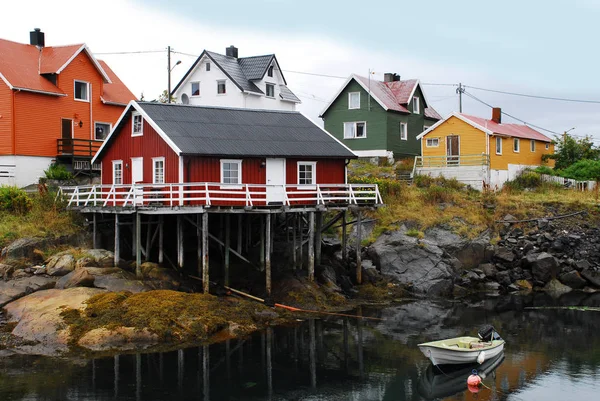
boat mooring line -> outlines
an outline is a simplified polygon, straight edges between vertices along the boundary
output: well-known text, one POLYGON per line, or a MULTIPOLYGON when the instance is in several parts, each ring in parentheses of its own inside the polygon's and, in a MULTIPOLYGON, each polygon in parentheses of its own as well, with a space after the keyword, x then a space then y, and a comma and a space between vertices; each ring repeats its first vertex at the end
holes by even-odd
POLYGON ((526 307, 523 309, 532 310, 566 310, 587 311, 591 311, 600 312, 600 307, 577 306, 576 306, 550 306, 546 307, 526 307))

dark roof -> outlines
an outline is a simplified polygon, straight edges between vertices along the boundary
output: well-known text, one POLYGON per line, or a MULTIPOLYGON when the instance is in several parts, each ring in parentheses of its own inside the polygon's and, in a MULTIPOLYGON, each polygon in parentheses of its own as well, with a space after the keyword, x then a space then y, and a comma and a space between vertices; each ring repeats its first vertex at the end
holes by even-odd
POLYGON ((247 78, 236 58, 227 56, 212 52, 206 50, 206 52, 213 61, 219 65, 236 85, 240 87, 243 91, 264 94, 256 85, 247 78))
POLYGON ((266 55, 262 56, 258 56, 242 58, 238 59, 241 68, 245 75, 248 80, 260 80, 265 76, 266 71, 274 57, 274 55, 266 55))
POLYGON ((279 85, 280 87, 280 96, 283 100, 287 100, 291 101, 300 102, 300 99, 285 85, 279 85))
POLYGON ((327 158, 356 158, 353 153, 329 134, 299 112, 244 109, 139 102, 138 104, 143 110, 147 114, 184 154, 191 155, 240 157, 304 157, 327 158))

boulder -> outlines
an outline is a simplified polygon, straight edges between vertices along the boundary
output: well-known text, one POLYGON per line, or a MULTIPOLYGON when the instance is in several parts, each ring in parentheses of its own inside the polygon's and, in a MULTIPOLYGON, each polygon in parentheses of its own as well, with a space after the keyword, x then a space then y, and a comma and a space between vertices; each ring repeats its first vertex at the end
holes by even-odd
POLYGON ((152 288, 136 278, 134 274, 130 273, 119 268, 97 268, 87 267, 81 269, 84 269, 94 277, 94 287, 107 290, 112 292, 127 291, 134 293, 144 292, 152 289, 152 288))
POLYGON ((495 248, 494 257, 503 262, 511 263, 515 260, 515 256, 511 249, 501 246, 499 246, 495 248))
POLYGON ((510 285, 511 284, 511 280, 510 273, 509 271, 500 271, 502 272, 498 272, 496 279, 501 285, 506 287, 510 285))
POLYGON ((179 275, 175 270, 161 267, 158 264, 150 262, 145 262, 140 266, 142 274, 146 284, 156 289, 165 289, 178 290, 181 285, 181 279, 179 275))
POLYGON ((487 278, 495 278, 498 272, 495 266, 491 263, 487 263, 479 265, 479 267, 487 278))
POLYGON ((586 279, 589 283, 596 287, 600 287, 600 273, 596 271, 590 270, 592 269, 586 269, 588 270, 584 270, 581 272, 581 276, 586 279))
POLYGON ((8 264, 4 264, 0 263, 0 278, 6 280, 11 276, 15 269, 13 265, 8 264))
POLYGON ((2 259, 14 259, 29 258, 34 255, 34 250, 38 249, 42 249, 46 248, 48 244, 48 240, 46 238, 36 237, 24 237, 26 238, 21 238, 14 241, 6 247, 2 249, 1 256, 2 259))
POLYGON ((560 270, 560 266, 557 259, 549 253, 542 252, 532 261, 531 268, 534 279, 545 283, 556 277, 560 270))
MULTIPOLYGON (((369 237, 372 233, 375 227, 376 222, 374 221, 361 222, 361 239, 365 239, 369 237)), ((357 231, 358 224, 353 224, 348 237, 348 247, 356 247, 357 231)))
POLYGON ((78 346, 94 351, 105 351, 113 349, 126 350, 143 349, 157 344, 159 340, 157 335, 151 332, 147 329, 140 330, 130 327, 119 327, 112 330, 105 328, 99 328, 91 330, 82 336, 78 342, 78 346))
POLYGON ((82 268, 78 268, 72 272, 62 277, 56 284, 55 288, 59 289, 63 289, 79 287, 93 287, 94 285, 95 277, 89 273, 86 269, 82 268))
POLYGON ((65 326, 61 314, 65 308, 80 309, 84 308, 84 302, 93 296, 105 292, 103 290, 79 287, 63 290, 51 289, 37 292, 26 296, 8 304, 4 307, 9 322, 17 323, 13 330, 12 334, 26 341, 39 342, 45 348, 44 353, 50 354, 62 351, 66 351, 69 338, 69 330, 65 326))
POLYGON ((49 258, 46 262, 46 266, 47 274, 51 276, 63 276, 73 271, 75 268, 76 261, 73 255, 67 252, 61 252, 49 258))
POLYGON ((86 251, 87 257, 93 260, 95 264, 95 267, 114 267, 114 253, 110 251, 102 249, 91 249, 86 251))
POLYGON ((56 279, 38 276, 33 276, 31 277, 26 277, 17 279, 7 282, 0 282, 0 308, 11 302, 34 292, 55 287, 56 279))
POLYGON ((527 280, 518 280, 514 283, 519 289, 524 290, 532 290, 533 287, 531 283, 527 280))
POLYGON ((572 271, 567 273, 562 274, 559 278, 562 283, 574 289, 581 289, 587 285, 587 281, 581 277, 580 273, 576 271, 572 271))
POLYGON ((321 266, 320 269, 319 279, 324 285, 336 291, 341 291, 340 287, 337 284, 337 276, 336 272, 334 268, 330 266, 321 266))
POLYGON ((557 298, 564 294, 569 292, 572 290, 570 287, 563 284, 559 281, 557 279, 553 278, 543 287, 543 290, 548 293, 553 297, 557 298))
POLYGON ((589 261, 585 260, 579 260, 574 263, 574 267, 579 271, 581 271, 586 270, 591 268, 591 265, 589 261))
POLYGON ((444 250, 429 242, 420 242, 416 238, 405 235, 406 228, 404 227, 399 230, 382 234, 368 249, 368 254, 378 267, 381 273, 397 281, 419 293, 423 293, 431 295, 443 295, 450 294, 453 288, 452 269, 444 258, 444 250))

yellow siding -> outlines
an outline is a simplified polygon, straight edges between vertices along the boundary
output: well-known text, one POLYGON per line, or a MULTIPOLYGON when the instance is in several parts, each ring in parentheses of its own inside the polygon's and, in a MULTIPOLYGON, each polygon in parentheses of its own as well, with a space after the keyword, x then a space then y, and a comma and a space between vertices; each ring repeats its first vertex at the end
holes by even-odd
POLYGON ((530 140, 521 138, 520 141, 520 150, 518 153, 513 151, 513 142, 514 138, 510 137, 502 138, 502 155, 496 155, 496 136, 490 136, 490 161, 492 169, 503 170, 508 170, 508 164, 531 165, 536 166, 543 165, 547 165, 551 167, 554 165, 554 161, 550 160, 546 163, 542 163, 542 154, 552 154, 554 151, 554 144, 550 144, 548 150, 545 149, 546 142, 535 141, 535 152, 531 152, 530 147, 530 140))
POLYGON ((457 118, 452 116, 422 138, 422 156, 446 156, 446 137, 454 135, 460 136, 460 156, 487 154, 486 145, 486 134, 470 125, 457 118), (426 147, 426 138, 439 138, 439 147, 426 147))

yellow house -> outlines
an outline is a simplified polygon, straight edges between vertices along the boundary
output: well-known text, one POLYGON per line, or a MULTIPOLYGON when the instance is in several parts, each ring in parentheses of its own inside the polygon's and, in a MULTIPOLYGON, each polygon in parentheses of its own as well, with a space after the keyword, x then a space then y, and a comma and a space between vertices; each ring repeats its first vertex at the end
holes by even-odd
MULTIPOLYGON (((494 107, 491 120, 459 113, 454 113, 448 117, 439 121, 417 137, 421 142, 421 155, 415 158, 415 174, 440 175, 450 178, 455 178, 480 190, 486 185, 499 188, 507 181, 513 179, 526 167, 536 167, 546 163, 542 161, 542 155, 554 153, 554 145, 551 139, 530 127, 522 124, 501 124, 501 110, 494 107)), ((548 165, 552 166, 554 161, 548 160, 548 165)))

